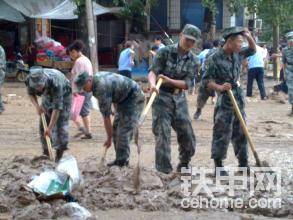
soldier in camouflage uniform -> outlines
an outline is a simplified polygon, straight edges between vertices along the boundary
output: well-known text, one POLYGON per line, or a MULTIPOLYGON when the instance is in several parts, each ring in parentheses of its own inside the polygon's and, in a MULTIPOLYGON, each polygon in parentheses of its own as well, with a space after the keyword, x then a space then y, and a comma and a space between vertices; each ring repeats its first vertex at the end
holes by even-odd
MULTIPOLYGON (((204 107, 210 96, 215 97, 215 91, 211 91, 205 88, 200 84, 199 89, 198 87, 197 104, 197 109, 194 115, 194 119, 197 120, 198 120, 202 112, 202 110, 204 107)), ((219 40, 215 40, 213 43, 213 48, 209 50, 209 51, 206 56, 205 61, 205 69, 207 69, 208 65, 208 58, 214 54, 219 48, 220 42, 219 40)), ((213 103, 213 100, 212 101, 213 103)))
POLYGON ((0 46, 0 115, 4 110, 4 105, 2 100, 2 96, 1 89, 5 79, 6 60, 5 52, 1 45, 0 46))
POLYGON ((130 144, 135 126, 136 126, 144 105, 144 93, 135 81, 127 77, 115 73, 107 72, 100 72, 91 77, 86 71, 76 77, 74 81, 79 93, 83 90, 87 92, 93 92, 93 96, 98 99, 100 111, 104 119, 104 124, 107 135, 107 139, 103 146, 110 148, 113 139, 116 155, 116 159, 107 165, 110 166, 126 166, 129 164, 130 144), (110 117, 111 115, 111 107, 112 103, 116 106, 116 111, 114 121, 112 126, 110 117))
MULTIPOLYGON (((248 167, 248 160, 247 141, 239 120, 236 115, 229 97, 227 91, 231 89, 234 95, 244 119, 245 115, 244 107, 245 103, 242 89, 239 82, 243 59, 254 54, 256 50, 256 45, 248 30, 240 27, 232 27, 225 30, 223 36, 226 41, 222 49, 221 48, 209 58, 209 63, 207 71, 202 80, 202 84, 205 88, 217 90, 218 97, 214 113, 214 121, 212 147, 212 154, 211 156, 215 163, 215 167, 223 167, 222 160, 226 159, 227 150, 230 140, 232 140, 235 154, 238 159, 240 167, 248 167), (241 48, 245 37, 249 44, 249 48, 241 48)), ((225 175, 228 173, 224 172, 220 175, 225 175)))
POLYGON ((69 125, 69 121, 71 106, 72 92, 71 85, 68 79, 60 71, 53 69, 47 69, 37 68, 31 70, 26 80, 26 84, 28 93, 33 104, 36 108, 38 115, 45 113, 45 116, 48 126, 47 130, 44 131, 41 119, 40 122, 40 138, 43 148, 43 153, 48 156, 48 149, 46 143, 45 137, 46 135, 50 136, 52 140, 53 146, 56 150, 56 162, 58 162, 62 157, 64 151, 68 149, 68 145, 69 137, 68 133, 69 125), (41 105, 38 104, 37 96, 42 96, 42 101, 41 105))
POLYGON ((286 35, 288 42, 288 46, 283 50, 283 54, 282 59, 284 66, 284 72, 286 81, 288 88, 289 102, 291 105, 291 111, 289 114, 289 116, 293 117, 293 31, 292 31, 286 34, 288 35, 286 35))
POLYGON ((152 91, 156 91, 159 94, 154 103, 152 111, 153 117, 153 125, 152 125, 156 143, 155 150, 156 155, 155 160, 157 170, 164 173, 169 173, 172 171, 170 142, 171 136, 171 127, 176 131, 179 148, 179 158, 180 162, 177 167, 178 173, 182 167, 188 167, 191 159, 195 152, 196 141, 192 126, 190 117, 188 112, 188 108, 184 90, 191 89, 198 62, 194 54, 192 54, 190 50, 194 47, 197 40, 200 39, 201 33, 199 29, 193 25, 187 24, 184 28, 180 35, 180 40, 178 44, 166 46, 159 51, 155 57, 149 73, 148 78, 152 91), (163 83, 159 91, 156 90, 155 85, 158 78, 163 78, 163 83))

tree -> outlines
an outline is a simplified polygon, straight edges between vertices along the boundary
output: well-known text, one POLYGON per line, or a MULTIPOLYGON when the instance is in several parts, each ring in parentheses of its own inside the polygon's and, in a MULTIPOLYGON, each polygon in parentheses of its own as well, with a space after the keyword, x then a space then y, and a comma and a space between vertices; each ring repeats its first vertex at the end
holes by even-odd
POLYGON ((155 6, 156 2, 156 0, 115 0, 113 1, 116 6, 122 7, 120 14, 121 18, 123 18, 126 22, 126 27, 127 25, 126 32, 126 39, 127 37, 129 32, 138 33, 145 32, 146 28, 146 24, 147 12, 148 8, 151 7, 155 6))
MULTIPOLYGON (((242 7, 246 7, 250 14, 256 13, 259 17, 263 19, 264 23, 272 27, 273 45, 273 52, 278 52, 279 41, 280 31, 280 25, 287 21, 289 21, 288 18, 292 17, 291 12, 292 14, 293 8, 292 0, 229 0, 230 8, 230 12, 236 12, 242 7)), ((274 62, 274 77, 276 80, 278 75, 277 70, 276 59, 274 62)))
POLYGON ((77 5, 77 9, 74 13, 78 15, 78 30, 82 30, 83 31, 78 31, 77 34, 78 38, 82 40, 85 43, 86 47, 84 52, 86 56, 89 56, 89 42, 88 35, 89 37, 87 26, 87 22, 86 7, 85 0, 73 0, 73 2, 77 5))
POLYGON ((215 18, 217 13, 218 13, 215 0, 202 0, 202 4, 204 7, 204 24, 202 36, 203 41, 211 41, 215 39, 216 25, 216 20, 215 18))
MULTIPOLYGON (((291 20, 287 19, 293 16, 292 15, 293 7, 292 0, 259 0, 258 11, 259 16, 263 19, 263 21, 271 25, 272 26, 273 46, 273 52, 275 53, 279 52, 279 48, 280 28, 281 24, 285 23, 291 20)), ((277 59, 274 59, 274 79, 278 79, 277 66, 277 59)), ((292 25, 292 19, 290 24, 292 25)))

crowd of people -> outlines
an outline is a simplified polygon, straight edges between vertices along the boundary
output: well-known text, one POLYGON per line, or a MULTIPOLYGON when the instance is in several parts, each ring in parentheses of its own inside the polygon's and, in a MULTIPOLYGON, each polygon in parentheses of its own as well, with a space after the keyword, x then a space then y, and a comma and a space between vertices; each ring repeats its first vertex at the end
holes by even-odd
MULTIPOLYGON (((148 79, 150 91, 159 94, 152 105, 152 130, 155 137, 155 163, 157 171, 169 174, 173 169, 171 162, 171 129, 173 128, 176 134, 179 147, 179 162, 176 169, 179 173, 182 167, 188 167, 196 148, 196 139, 189 114, 185 91, 195 86, 195 82, 199 83, 197 102, 197 108, 194 118, 198 119, 208 98, 217 96, 214 112, 214 121, 211 157, 214 161, 215 168, 224 166, 223 161, 226 157, 228 145, 231 141, 240 167, 249 168, 248 160, 247 139, 236 116, 227 91, 232 91, 243 117, 245 118, 245 99, 241 85, 240 78, 244 61, 247 60, 248 75, 247 90, 247 96, 252 96, 253 81, 256 79, 260 92, 261 99, 266 100, 267 96, 264 85, 264 70, 267 54, 264 49, 258 46, 247 28, 239 27, 232 27, 224 30, 223 39, 214 41, 212 46, 209 42, 204 44, 202 52, 197 56, 191 51, 198 46, 201 36, 201 31, 195 26, 187 23, 180 34, 178 43, 165 46, 161 41, 160 37, 154 39, 154 43, 151 49, 152 63, 149 69, 148 79), (163 79, 163 85, 158 89, 156 84, 159 78, 163 79), (200 77, 196 76, 200 71, 200 77)), ((25 83, 29 97, 39 115, 44 114, 49 127, 45 129, 40 121, 40 135, 44 155, 49 155, 48 148, 45 138, 47 136, 51 137, 56 153, 56 162, 62 158, 64 151, 68 149, 68 139, 69 120, 72 119, 78 131, 75 136, 84 139, 92 139, 90 120, 91 99, 93 95, 99 101, 99 108, 102 115, 107 136, 103 147, 109 148, 113 143, 117 157, 108 166, 125 166, 129 165, 130 149, 130 143, 145 102, 144 93, 138 84, 132 78, 131 71, 134 64, 134 47, 132 41, 127 41, 118 61, 118 73, 104 72, 93 73, 91 61, 83 54, 84 44, 78 40, 68 46, 67 51, 74 63, 69 79, 59 70, 36 67, 32 67, 25 83), (83 100, 78 117, 72 118, 72 109, 73 103, 77 103, 81 96, 83 100), (42 97, 41 103, 38 102, 38 96, 42 97), (114 105, 114 119, 112 119, 114 105)), ((289 102, 292 106, 291 116, 293 116, 293 32, 287 33, 288 47, 284 49, 282 56, 284 67, 285 78, 288 86, 289 102)), ((5 71, 5 52, 0 46, 0 90, 4 79, 5 71)), ((0 94, 0 113, 4 110, 0 94)), ((227 175, 224 170, 220 175, 227 175)))

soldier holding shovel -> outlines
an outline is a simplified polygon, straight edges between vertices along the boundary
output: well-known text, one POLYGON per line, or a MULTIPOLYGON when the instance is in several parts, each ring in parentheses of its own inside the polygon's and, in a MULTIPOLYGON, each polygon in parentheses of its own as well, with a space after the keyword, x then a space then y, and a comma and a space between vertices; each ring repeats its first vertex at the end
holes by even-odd
POLYGON ((45 130, 44 127, 44 123, 40 122, 40 137, 43 148, 43 153, 49 157, 48 147, 46 141, 46 136, 52 137, 53 146, 56 150, 56 156, 55 158, 57 163, 62 157, 64 151, 68 149, 68 142, 69 138, 68 133, 70 112, 71 106, 72 92, 71 85, 68 79, 60 71, 53 69, 48 69, 36 68, 31 70, 26 80, 27 90, 31 101, 35 107, 39 115, 45 114, 45 118, 48 126, 45 130), (37 96, 42 96, 42 103, 40 104, 38 103, 37 96))
MULTIPOLYGON (((245 117, 245 113, 244 109, 245 103, 242 89, 239 82, 241 70, 242 70, 242 60, 252 55, 256 52, 256 45, 250 33, 247 29, 240 27, 232 27, 224 30, 223 38, 225 39, 225 45, 213 54, 209 59, 209 65, 205 75, 203 76, 202 85, 206 88, 217 91, 218 97, 214 113, 214 121, 212 147, 212 159, 214 159, 215 167, 224 167, 222 162, 226 157, 229 142, 232 140, 235 154, 238 159, 239 165, 241 167, 248 167, 248 160, 247 139, 242 128, 239 120, 234 111, 232 103, 227 92, 231 89, 244 119, 245 117), (248 48, 242 48, 245 38, 247 39, 249 46, 248 48)), ((220 175, 227 175, 227 173, 223 171, 220 175)))
POLYGON ((176 131, 179 148, 179 159, 180 161, 177 167, 177 171, 180 172, 182 167, 188 167, 191 159, 195 152, 196 141, 188 111, 187 101, 184 91, 192 87, 197 64, 195 55, 190 50, 195 47, 196 41, 200 39, 201 33, 199 29, 193 25, 187 24, 184 28, 180 35, 180 40, 178 44, 170 45, 163 48, 159 51, 155 57, 149 73, 148 78, 152 91, 159 92, 158 96, 154 102, 152 110, 153 116, 153 121, 152 125, 156 143, 155 149, 156 155, 155 161, 157 170, 167 174, 172 171, 170 142, 171 138, 171 127, 176 131), (163 83, 159 91, 156 88, 156 82, 159 78, 163 78, 163 83))

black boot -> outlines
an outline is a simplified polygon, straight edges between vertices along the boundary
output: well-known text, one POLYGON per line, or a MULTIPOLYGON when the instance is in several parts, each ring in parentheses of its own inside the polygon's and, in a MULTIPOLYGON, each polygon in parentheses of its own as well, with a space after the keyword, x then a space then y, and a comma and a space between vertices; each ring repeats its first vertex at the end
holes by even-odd
POLYGON ((63 149, 57 149, 56 152, 55 158, 55 162, 58 163, 62 157, 65 150, 63 149))
MULTIPOLYGON (((214 160, 215 167, 215 171, 214 175, 216 176, 217 172, 216 174, 216 168, 219 167, 224 167, 222 161, 223 160, 214 160)), ((220 171, 220 176, 229 176, 227 172, 224 170, 222 171, 220 171)))
POLYGON ((43 149, 43 155, 49 157, 49 154, 48 149, 43 149))
POLYGON ((129 165, 129 161, 115 160, 111 162, 106 165, 110 167, 115 166, 120 166, 118 167, 128 166, 129 165))
POLYGON ((247 168, 247 172, 249 175, 250 171, 250 167, 248 163, 248 160, 246 159, 244 160, 237 160, 239 161, 239 165, 238 166, 242 168, 247 168))
POLYGON ((201 109, 199 108, 197 108, 197 110, 194 115, 194 119, 197 120, 200 118, 201 114, 201 109))
POLYGON ((186 168, 186 169, 190 168, 190 166, 188 162, 180 162, 177 166, 177 172, 181 173, 179 172, 181 172, 181 168, 186 168))

